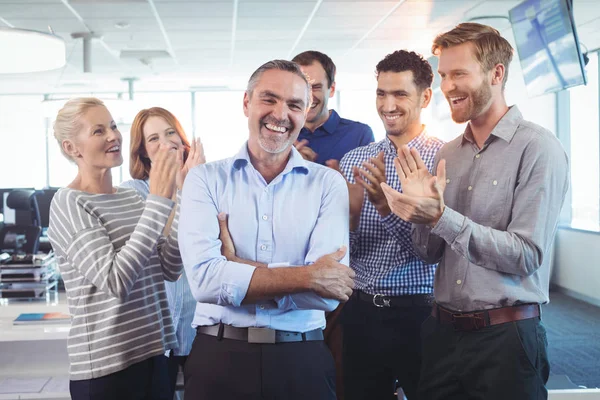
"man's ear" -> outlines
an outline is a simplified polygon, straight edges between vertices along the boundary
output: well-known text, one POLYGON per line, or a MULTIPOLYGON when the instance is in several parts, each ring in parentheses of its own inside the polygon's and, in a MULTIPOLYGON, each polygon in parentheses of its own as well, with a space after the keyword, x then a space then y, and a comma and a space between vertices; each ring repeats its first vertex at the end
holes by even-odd
POLYGON ((432 98, 432 90, 429 86, 428 88, 424 89, 421 95, 421 108, 426 108, 429 104, 432 98))
POLYGON ((494 85, 502 85, 506 71, 505 67, 503 64, 499 63, 497 64, 496 64, 492 70, 492 79, 491 84, 494 85))
POLYGON ((247 91, 245 93, 244 91, 243 106, 244 114, 247 118, 248 116, 248 106, 250 99, 250 97, 247 91))
POLYGON ((81 154, 74 144, 71 140, 63 140, 61 144, 63 151, 73 159, 81 157, 81 154))
POLYGON ((333 98, 335 93, 336 84, 335 80, 331 85, 330 90, 329 98, 333 98))

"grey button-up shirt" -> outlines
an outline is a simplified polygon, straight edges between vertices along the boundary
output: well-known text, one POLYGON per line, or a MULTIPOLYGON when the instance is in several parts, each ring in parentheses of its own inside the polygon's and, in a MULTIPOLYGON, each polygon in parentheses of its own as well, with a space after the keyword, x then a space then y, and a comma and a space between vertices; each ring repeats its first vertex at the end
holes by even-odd
POLYGON ((416 250, 427 263, 439 263, 434 282, 434 295, 438 304, 456 311, 470 311, 510 306, 521 303, 548 303, 550 251, 556 231, 559 216, 568 186, 568 160, 564 150, 555 136, 547 130, 524 119, 517 107, 513 106, 500 120, 481 150, 475 144, 469 125, 461 136, 443 146, 436 156, 436 167, 440 159, 446 159, 447 178, 444 199, 446 206, 442 216, 433 229, 423 225, 413 225, 412 238, 416 250))

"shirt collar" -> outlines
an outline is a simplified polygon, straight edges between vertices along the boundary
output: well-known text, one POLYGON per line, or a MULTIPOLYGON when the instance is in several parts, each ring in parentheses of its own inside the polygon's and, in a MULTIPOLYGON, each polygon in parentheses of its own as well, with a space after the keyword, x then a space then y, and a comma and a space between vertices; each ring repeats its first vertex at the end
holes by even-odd
MULTIPOLYGON (((308 174, 309 170, 308 163, 295 148, 296 147, 292 146, 291 153, 285 168, 282 172, 283 176, 284 175, 292 171, 297 171, 301 173, 308 174)), ((233 168, 237 170, 241 169, 249 164, 251 164, 247 145, 248 145, 247 141, 233 158, 233 168)))
MULTIPOLYGON (((498 122, 490 134, 490 136, 494 136, 509 142, 511 141, 515 134, 517 129, 523 118, 521 113, 517 106, 513 105, 498 122)), ((459 145, 463 145, 466 141, 474 144, 474 139, 472 134, 470 121, 463 134, 462 139, 459 145)))
MULTIPOLYGON (((416 148, 418 151, 426 142, 428 137, 426 125, 423 125, 423 128, 420 134, 414 138, 406 144, 410 148, 416 148)), ((393 154, 397 154, 397 151, 392 142, 387 135, 383 142, 385 150, 393 154)))

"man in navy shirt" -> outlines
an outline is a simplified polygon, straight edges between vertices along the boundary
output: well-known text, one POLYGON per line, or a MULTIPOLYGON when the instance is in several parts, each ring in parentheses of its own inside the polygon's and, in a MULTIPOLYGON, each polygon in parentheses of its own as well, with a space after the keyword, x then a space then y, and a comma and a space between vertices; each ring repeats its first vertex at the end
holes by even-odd
POLYGON ((330 57, 317 51, 306 51, 295 56, 292 60, 301 66, 302 71, 309 76, 312 84, 312 101, 305 124, 299 135, 296 147, 305 159, 325 165, 328 160, 340 160, 348 152, 358 147, 366 145, 374 141, 373 132, 368 125, 340 117, 335 110, 328 110, 328 100, 334 96, 335 90, 335 79, 336 67, 330 57))

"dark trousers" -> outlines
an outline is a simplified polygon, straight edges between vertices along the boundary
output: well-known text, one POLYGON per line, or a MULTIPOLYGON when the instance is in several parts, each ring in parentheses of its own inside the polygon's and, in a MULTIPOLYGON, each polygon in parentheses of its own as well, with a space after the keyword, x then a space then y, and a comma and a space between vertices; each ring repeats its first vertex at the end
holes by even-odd
POLYGON ((70 381, 70 392, 72 400, 172 400, 173 396, 169 397, 169 389, 167 373, 167 357, 160 355, 134 364, 123 370, 98 378, 84 380, 70 381))
POLYGON ((186 360, 187 360, 187 356, 176 356, 171 354, 168 358, 167 364, 168 370, 168 380, 170 397, 168 398, 173 399, 176 389, 177 378, 180 368, 184 368, 186 360))
POLYGON ((452 325, 442 325, 433 317, 429 317, 422 327, 423 355, 421 379, 419 390, 420 400, 508 400, 538 400, 547 399, 548 394, 545 387, 549 374, 546 331, 539 318, 534 318, 487 327, 474 331, 455 331, 452 325))
POLYGON ((345 400, 393 400, 396 379, 409 400, 416 399, 417 386, 419 381, 420 361, 420 327, 431 311, 431 306, 414 306, 398 308, 379 308, 353 296, 344 306, 342 318, 343 332, 343 354, 344 388, 345 400))
POLYGON ((342 326, 340 322, 340 318, 344 304, 342 303, 332 312, 326 314, 326 328, 324 331, 324 340, 332 355, 334 360, 336 372, 336 394, 337 400, 344 400, 343 369, 343 364, 342 360, 343 356, 343 337, 342 326))
POLYGON ((222 339, 198 332, 195 339, 184 370, 186 399, 205 400, 335 400, 335 370, 332 356, 323 341, 315 341, 269 344, 256 344, 238 340, 222 339))

